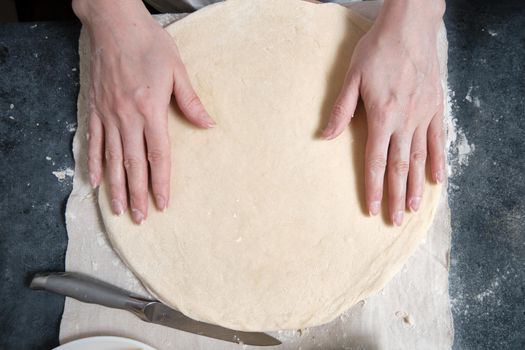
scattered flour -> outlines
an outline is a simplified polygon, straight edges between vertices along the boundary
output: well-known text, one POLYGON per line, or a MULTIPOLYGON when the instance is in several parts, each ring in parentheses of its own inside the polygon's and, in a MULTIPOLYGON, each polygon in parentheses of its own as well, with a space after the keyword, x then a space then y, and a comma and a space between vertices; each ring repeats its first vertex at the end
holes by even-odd
MULTIPOLYGON (((445 122, 447 131, 447 140, 446 145, 448 162, 447 167, 448 176, 451 178, 461 173, 462 168, 468 165, 469 158, 475 150, 475 145, 469 142, 464 132, 457 124, 457 119, 452 113, 455 102, 455 93, 447 87, 448 94, 446 106, 445 122)), ((472 91, 473 87, 471 86, 468 91, 465 100, 470 102, 474 101, 474 104, 479 106, 479 99, 476 97, 472 98, 472 91)))
POLYGON ((74 133, 76 131, 77 127, 77 123, 70 123, 66 122, 66 130, 71 133, 74 133))
POLYGON ((470 86, 465 97, 465 100, 469 101, 467 102, 472 102, 472 98, 471 94, 473 89, 473 86, 470 86))
POLYGON ((475 296, 475 299, 479 302, 483 303, 484 301, 488 299, 494 298, 496 297, 496 293, 500 285, 500 283, 499 278, 495 278, 497 279, 492 280, 489 287, 475 296))
POLYGON ((472 93, 474 86, 470 86, 465 97, 465 100, 469 102, 474 104, 475 107, 480 108, 481 102, 479 98, 480 97, 474 96, 473 98, 472 93))
POLYGON ((495 270, 499 274, 493 278, 483 286, 483 290, 476 294, 469 294, 459 293, 455 298, 451 298, 451 306, 454 313, 466 316, 470 314, 479 314, 480 310, 486 314, 492 312, 502 304, 502 282, 510 278, 517 278, 512 269, 506 269, 506 271, 495 270), (483 307, 479 309, 479 305, 483 305, 483 307))
POLYGON ((54 171, 52 173, 58 180, 60 182, 64 181, 66 178, 67 177, 73 177, 74 175, 74 170, 73 170, 70 168, 66 168, 66 169, 54 171))
POLYGON ((97 233, 96 241, 99 247, 107 246, 108 243, 107 243, 103 233, 99 233, 98 235, 97 233))

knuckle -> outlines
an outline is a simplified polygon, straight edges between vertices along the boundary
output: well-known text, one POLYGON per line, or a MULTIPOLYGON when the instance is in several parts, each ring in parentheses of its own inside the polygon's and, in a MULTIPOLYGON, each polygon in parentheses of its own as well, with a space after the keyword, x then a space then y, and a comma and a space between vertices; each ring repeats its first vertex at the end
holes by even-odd
POLYGON ((106 149, 105 152, 105 159, 109 162, 120 162, 122 161, 122 157, 121 153, 113 149, 106 149))
POLYGON ((382 156, 374 156, 376 157, 371 157, 367 160, 366 164, 369 171, 370 172, 374 173, 384 171, 385 168, 387 163, 386 157, 382 156))
POLYGON ((409 168, 409 163, 408 161, 398 160, 400 161, 395 161, 392 167, 393 170, 395 175, 402 176, 404 176, 408 174, 409 168))
POLYGON ((114 107, 114 113, 118 121, 122 122, 127 120, 129 116, 129 109, 126 103, 116 103, 114 107))
POLYGON ((97 111, 93 109, 90 109, 89 114, 88 122, 88 126, 90 129, 93 128, 93 127, 97 121, 98 116, 97 115, 97 111))
POLYGON ((144 166, 144 162, 141 158, 134 156, 126 156, 124 160, 124 168, 127 170, 133 170, 142 168, 144 166))
POLYGON ((385 104, 376 108, 375 113, 372 113, 372 117, 370 121, 374 124, 379 126, 383 126, 387 125, 393 120, 395 120, 395 118, 398 113, 394 112, 397 110, 397 105, 395 108, 393 105, 385 104))
POLYGON ((143 115, 146 116, 151 116, 153 111, 153 105, 154 105, 149 97, 143 94, 142 94, 137 97, 136 96, 135 102, 137 110, 143 115))
POLYGON ((193 94, 188 94, 183 100, 183 105, 186 109, 191 110, 199 108, 201 104, 201 102, 198 96, 197 95, 192 93, 193 94))
POLYGON ((389 93, 389 96, 385 102, 380 105, 379 110, 386 113, 399 109, 400 104, 400 100, 398 95, 393 91, 389 93))
POLYGON ((389 112, 381 112, 377 115, 374 117, 372 121, 374 125, 379 127, 382 128, 386 127, 393 118, 391 115, 392 114, 388 111, 389 112))
POLYGON ((444 132, 443 128, 439 127, 435 128, 432 128, 429 133, 429 138, 434 141, 440 142, 443 141, 444 137, 444 132))
POLYGON ((120 119, 124 119, 128 116, 130 112, 130 108, 129 103, 123 96, 119 95, 114 95, 116 96, 113 96, 112 106, 112 110, 115 115, 120 119))
POLYGON ((148 150, 147 157, 148 161, 151 163, 158 163, 163 161, 167 159, 167 151, 162 149, 151 149, 153 150, 148 150))
POLYGON ((100 155, 98 152, 92 151, 90 150, 88 153, 87 159, 88 161, 88 165, 92 166, 96 166, 97 165, 101 162, 100 155))
POLYGON ((101 163, 100 162, 98 159, 92 159, 88 157, 88 169, 92 172, 98 172, 98 171, 100 168, 101 163))
POLYGON ((350 114, 348 110, 341 102, 337 102, 333 107, 332 111, 332 115, 335 120, 339 120, 343 119, 348 115, 350 114))
MULTIPOLYGON (((420 109, 421 102, 419 99, 412 97, 407 102, 405 110, 408 111, 412 111, 416 113, 417 113, 418 109, 420 109)), ((406 114, 408 114, 407 112, 406 114)))
POLYGON ((412 164, 417 165, 422 165, 425 163, 427 155, 425 151, 421 150, 416 151, 412 152, 410 159, 412 164))

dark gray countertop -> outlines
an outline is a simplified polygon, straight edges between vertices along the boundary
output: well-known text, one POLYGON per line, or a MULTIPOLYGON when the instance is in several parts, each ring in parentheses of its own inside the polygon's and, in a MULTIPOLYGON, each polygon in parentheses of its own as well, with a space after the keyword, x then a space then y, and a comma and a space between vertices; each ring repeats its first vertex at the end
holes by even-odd
POLYGON ((0 262, 0 349, 49 349, 58 344, 58 331, 64 298, 47 293, 35 293, 26 287, 29 276, 38 271, 59 271, 64 269, 64 257, 67 241, 64 213, 66 201, 72 187, 71 176, 60 182, 52 173, 74 167, 72 157, 71 146, 76 115, 76 96, 78 92, 78 64, 77 43, 80 29, 78 24, 41 23, 37 24, 0 24, 0 262))
MULTIPOLYGON (((453 113, 469 141, 475 148, 461 172, 452 179, 449 191, 453 230, 450 277, 450 290, 455 327, 455 349, 525 349, 525 260, 525 7, 520 0, 484 1, 450 0, 448 4, 446 19, 450 44, 449 61, 449 85, 454 94, 453 113)), ((40 23, 36 24, 1 24, 0 29, 0 270, 0 349, 48 349, 58 344, 58 330, 64 298, 46 293, 30 291, 26 286, 28 278, 36 271, 59 271, 64 269, 64 256, 67 240, 64 219, 65 204, 72 185, 70 175, 60 182, 52 172, 60 174, 73 167, 71 145, 76 119, 76 99, 78 91, 78 65, 77 42, 80 27, 74 23, 40 23)))
POLYGON ((450 293, 454 318, 456 349, 525 349, 525 101, 525 4, 521 1, 456 1, 448 1, 446 20, 449 42, 449 84, 455 95, 453 102, 453 114, 457 117, 458 125, 475 148, 461 174, 453 178, 449 190, 453 234, 451 254, 450 293))

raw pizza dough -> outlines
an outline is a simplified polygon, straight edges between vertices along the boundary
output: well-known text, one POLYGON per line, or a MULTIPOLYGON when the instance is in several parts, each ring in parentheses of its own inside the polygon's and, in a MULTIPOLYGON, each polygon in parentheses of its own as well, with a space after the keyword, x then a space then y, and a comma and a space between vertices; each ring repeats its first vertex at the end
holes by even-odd
POLYGON ((297 0, 231 0, 205 8, 166 28, 176 41, 197 93, 218 125, 213 130, 199 130, 189 125, 175 108, 170 111, 169 128, 172 146, 172 201, 166 214, 150 209, 149 218, 142 226, 134 225, 128 215, 112 216, 106 189, 101 186, 99 203, 110 240, 121 257, 156 297, 192 318, 240 330, 262 331, 303 328, 328 322, 362 299, 379 290, 401 267, 425 235, 432 221, 441 187, 427 183, 421 209, 417 214, 407 214, 403 226, 397 229, 386 222, 386 206, 381 217, 369 217, 364 210, 363 158, 366 139, 366 121, 363 111, 359 110, 347 131, 333 141, 323 141, 317 136, 342 85, 354 46, 368 28, 368 23, 343 7, 333 4, 316 5, 297 0))

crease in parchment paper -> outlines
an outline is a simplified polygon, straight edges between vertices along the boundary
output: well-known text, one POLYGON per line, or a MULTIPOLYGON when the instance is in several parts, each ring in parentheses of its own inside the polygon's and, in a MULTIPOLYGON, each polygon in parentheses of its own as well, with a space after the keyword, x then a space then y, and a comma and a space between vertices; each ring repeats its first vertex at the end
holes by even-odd
MULTIPOLYGON (((284 343, 277 349, 325 349, 329 348, 348 349, 450 349, 453 337, 453 329, 448 292, 448 276, 450 241, 450 211, 447 201, 445 185, 443 194, 432 226, 425 240, 403 268, 385 287, 381 292, 359 303, 329 324, 304 330, 276 332, 272 334, 284 343)), ((87 172, 87 104, 89 80, 89 47, 85 31, 82 31, 79 44, 81 84, 78 102, 78 126, 73 145, 76 165, 72 191, 66 209, 66 221, 69 240, 66 256, 66 270, 84 273, 118 286, 140 296, 151 297, 134 275, 121 261, 108 243, 99 211, 95 192, 91 189, 87 172)), ((144 322, 128 312, 80 302, 67 297, 60 328, 60 342, 64 343, 72 340, 90 336, 110 335, 127 337, 141 341, 159 349, 239 349, 240 345, 228 343, 144 322)), ((444 26, 439 40, 443 79, 443 86, 446 90, 446 72, 447 44, 444 26)), ((183 17, 183 15, 163 15, 155 17, 163 26, 183 17)), ((356 9, 370 18, 378 10, 362 5, 358 5, 365 10, 356 9)), ((449 130, 449 138, 455 137, 454 130, 449 130)))

